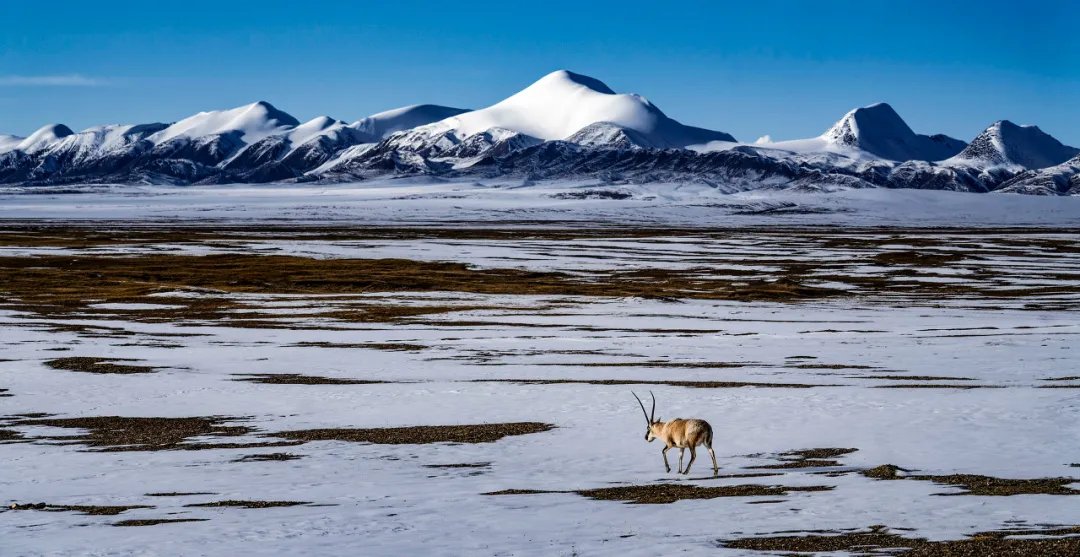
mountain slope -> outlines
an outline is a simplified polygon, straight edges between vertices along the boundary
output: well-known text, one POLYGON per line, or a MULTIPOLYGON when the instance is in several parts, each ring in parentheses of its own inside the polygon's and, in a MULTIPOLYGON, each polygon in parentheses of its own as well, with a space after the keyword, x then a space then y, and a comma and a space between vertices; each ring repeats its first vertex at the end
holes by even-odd
POLYGON ((417 130, 435 137, 450 132, 459 140, 493 128, 508 130, 542 140, 564 139, 588 126, 603 122, 635 132, 656 148, 678 148, 711 141, 734 141, 733 137, 724 133, 683 125, 667 116, 644 97, 632 94, 617 94, 602 82, 593 78, 560 69, 547 75, 521 91, 490 107, 457 115, 417 130))
POLYGON ((470 111, 466 109, 427 104, 402 107, 378 113, 359 120, 349 126, 367 135, 374 141, 382 140, 393 133, 418 127, 458 115, 470 111))
POLYGON ((990 167, 999 166, 1015 166, 1027 169, 1036 169, 1050 167, 1061 163, 1076 155, 1080 149, 1063 145, 1056 139, 1033 125, 1019 126, 1007 120, 1003 120, 994 123, 973 140, 965 149, 949 161, 955 164, 965 164, 990 167))
POLYGON ((889 160, 899 161, 918 160, 934 161, 948 158, 959 152, 964 146, 963 142, 943 135, 928 136, 916 134, 888 103, 878 103, 850 111, 821 137, 827 142, 859 149, 889 160))

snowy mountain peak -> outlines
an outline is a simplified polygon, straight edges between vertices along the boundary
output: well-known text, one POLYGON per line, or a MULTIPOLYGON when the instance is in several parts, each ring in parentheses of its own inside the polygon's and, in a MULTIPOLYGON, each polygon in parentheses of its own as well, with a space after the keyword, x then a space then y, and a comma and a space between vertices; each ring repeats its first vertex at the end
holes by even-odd
POLYGON ((254 103, 232 109, 219 111, 201 112, 177 122, 150 137, 151 142, 158 144, 180 137, 194 138, 238 132, 244 142, 249 144, 271 135, 300 124, 299 120, 264 101, 259 101, 254 103))
POLYGON ((849 112, 821 136, 825 143, 858 149, 886 159, 898 161, 917 160, 937 161, 955 155, 965 145, 961 141, 942 135, 928 136, 916 134, 888 103, 875 103, 849 112))
POLYGON ((357 121, 349 126, 371 137, 373 141, 381 140, 393 133, 410 129, 449 118, 470 111, 465 109, 429 104, 407 106, 378 113, 357 121))
POLYGON ((57 141, 74 133, 71 129, 62 124, 49 124, 39 129, 29 136, 19 142, 15 148, 27 153, 33 153, 44 148, 57 141))
POLYGON ((632 94, 619 94, 597 79, 561 69, 546 75, 521 91, 490 107, 458 115, 428 126, 424 131, 434 136, 451 132, 458 138, 465 138, 492 128, 502 128, 543 140, 564 139, 593 124, 604 122, 639 133, 654 147, 665 148, 678 147, 718 140, 734 141, 728 134, 683 125, 669 118, 645 98, 632 94))
POLYGON ((991 125, 977 137, 960 153, 951 160, 963 164, 978 164, 990 166, 1018 166, 1030 169, 1045 168, 1059 164, 1076 155, 1080 149, 1061 144, 1058 140, 1033 125, 1017 125, 1005 119, 991 125))

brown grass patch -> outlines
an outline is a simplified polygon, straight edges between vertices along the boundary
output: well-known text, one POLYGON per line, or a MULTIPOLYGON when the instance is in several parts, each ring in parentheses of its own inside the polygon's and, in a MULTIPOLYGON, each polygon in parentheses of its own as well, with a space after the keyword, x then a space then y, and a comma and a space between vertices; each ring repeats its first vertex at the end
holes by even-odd
POLYGON ((1026 479, 1009 479, 970 474, 932 475, 907 474, 908 470, 889 464, 887 464, 860 472, 867 477, 883 480, 922 480, 964 489, 960 493, 940 495, 960 495, 1003 496, 1041 494, 1056 495, 1080 495, 1080 491, 1066 486, 1080 481, 1080 479, 1063 477, 1026 479), (899 472, 906 472, 902 476, 899 472))
POLYGON ((442 464, 432 464, 424 465, 425 468, 443 469, 444 468, 485 468, 490 466, 491 462, 479 462, 477 463, 464 463, 442 464))
POLYGON ((959 384, 934 384, 930 383, 924 384, 919 384, 913 383, 911 384, 901 384, 879 385, 873 386, 872 388, 912 389, 960 389, 997 388, 1005 388, 1004 386, 996 385, 981 385, 959 384))
POLYGON ((530 434, 548 431, 554 428, 553 424, 534 422, 518 422, 516 423, 497 423, 462 425, 421 426, 386 428, 350 429, 321 429, 286 431, 274 433, 273 436, 298 441, 341 441, 380 444, 407 444, 460 443, 473 444, 495 442, 505 437, 530 434))
POLYGON ((105 515, 110 516, 119 514, 129 510, 148 508, 153 508, 152 506, 140 505, 116 506, 78 505, 58 505, 43 503, 30 503, 24 504, 14 503, 7 507, 11 510, 35 510, 51 512, 78 512, 87 515, 105 515))
POLYGON ((44 364, 52 369, 100 374, 135 374, 152 373, 157 370, 153 367, 113 363, 119 361, 132 361, 131 359, 121 358, 81 357, 67 357, 45 361, 44 364))
POLYGON ((387 383, 387 381, 350 379, 346 378, 336 378, 295 374, 235 374, 234 381, 268 384, 299 385, 350 385, 387 383))
POLYGON ((195 518, 160 518, 156 519, 130 519, 112 523, 112 526, 123 527, 128 527, 149 526, 172 523, 181 523, 206 521, 209 519, 195 518))
POLYGON ((830 467, 840 466, 840 463, 832 458, 852 453, 858 450, 854 448, 813 448, 785 452, 778 455, 778 459, 783 461, 779 464, 752 466, 747 468, 754 469, 788 469, 830 467))
POLYGON ((884 526, 872 526, 866 531, 817 533, 804 535, 755 537, 716 541, 718 546, 727 548, 760 551, 813 553, 822 552, 848 552, 864 555, 898 555, 906 557, 971 557, 982 556, 1015 557, 1037 556, 1050 557, 1070 557, 1080 554, 1080 526, 1048 529, 1010 530, 978 533, 962 540, 930 541, 924 538, 911 538, 892 533, 884 526), (1013 536, 1040 536, 1037 538, 1017 538, 1013 536))
POLYGON ((274 461, 285 461, 301 459, 304 456, 288 453, 265 453, 261 454, 256 454, 246 455, 240 458, 234 460, 231 462, 251 462, 274 461))
POLYGON ((214 495, 217 493, 209 492, 155 492, 145 494, 146 496, 153 497, 173 497, 186 496, 209 495, 214 495))
POLYGON ((791 492, 814 492, 832 490, 832 486, 769 486, 752 484, 729 486, 706 487, 689 484, 651 484, 647 485, 625 486, 569 491, 556 491, 512 489, 486 493, 482 495, 512 495, 558 493, 573 493, 596 500, 621 501, 631 504, 669 504, 680 500, 707 499, 727 497, 776 496, 787 495, 791 492))
POLYGON ((103 416, 105 417, 48 418, 23 419, 14 421, 9 425, 54 427, 87 430, 84 434, 69 436, 35 437, 31 439, 81 444, 103 451, 190 450, 226 448, 240 448, 270 446, 282 446, 297 443, 221 443, 191 442, 195 437, 238 437, 254 432, 252 428, 227 424, 236 419, 224 417, 196 417, 174 418, 103 416))
POLYGON ((586 379, 478 379, 471 382, 494 383, 510 383, 526 385, 588 384, 595 385, 663 385, 681 387, 709 389, 726 388, 758 387, 765 388, 797 388, 834 387, 840 385, 753 382, 721 381, 665 381, 643 380, 601 379, 590 380, 586 379))
POLYGON ((365 349, 391 351, 418 351, 426 349, 428 346, 408 343, 339 343, 316 341, 300 342, 285 346, 294 347, 314 347, 327 348, 350 349, 365 349))
POLYGON ((860 375, 858 376, 848 376, 848 378, 855 379, 867 379, 888 380, 911 381, 970 381, 974 378, 945 376, 931 376, 927 375, 921 376, 880 375, 860 375))
POLYGON ((311 502, 299 501, 265 501, 243 500, 224 500, 213 502, 188 504, 184 507, 234 507, 250 509, 254 509, 284 507, 307 505, 311 505, 311 502))

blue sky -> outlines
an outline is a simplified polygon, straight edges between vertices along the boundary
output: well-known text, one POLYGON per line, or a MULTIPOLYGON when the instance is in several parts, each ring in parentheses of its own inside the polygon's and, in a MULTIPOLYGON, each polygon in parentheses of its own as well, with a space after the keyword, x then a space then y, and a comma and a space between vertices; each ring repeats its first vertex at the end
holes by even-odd
POLYGON ((968 140, 997 118, 1036 124, 1065 142, 1080 146, 1080 3, 1074 0, 953 2, 896 1, 618 2, 595 1, 499 2, 278 2, 189 1, 165 8, 151 2, 5 2, 0 17, 0 132, 24 135, 46 123, 62 122, 78 130, 95 124, 172 121, 197 112, 266 100, 302 120, 324 114, 350 121, 391 107, 424 102, 476 108, 498 101, 552 70, 564 68, 599 78, 617 91, 639 93, 682 122, 726 131, 747 142, 765 133, 780 140, 817 135, 852 107, 889 101, 917 132, 948 134, 968 140))

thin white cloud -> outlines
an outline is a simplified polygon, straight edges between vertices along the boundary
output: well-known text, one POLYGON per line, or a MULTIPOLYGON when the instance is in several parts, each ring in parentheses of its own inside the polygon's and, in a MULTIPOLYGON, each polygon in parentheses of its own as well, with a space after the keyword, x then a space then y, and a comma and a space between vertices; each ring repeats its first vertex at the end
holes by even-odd
POLYGON ((46 86, 69 87, 88 87, 104 85, 106 81, 102 79, 89 77, 77 74, 66 74, 62 75, 39 75, 35 76, 19 75, 0 75, 0 86, 14 87, 17 86, 46 86))

